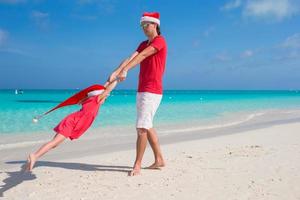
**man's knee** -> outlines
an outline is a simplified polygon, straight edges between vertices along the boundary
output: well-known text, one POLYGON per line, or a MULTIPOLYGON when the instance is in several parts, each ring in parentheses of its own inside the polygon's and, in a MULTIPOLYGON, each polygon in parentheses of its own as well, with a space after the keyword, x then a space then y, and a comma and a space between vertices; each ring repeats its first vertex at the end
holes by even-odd
POLYGON ((138 136, 146 135, 148 130, 144 128, 137 128, 137 132, 138 136))

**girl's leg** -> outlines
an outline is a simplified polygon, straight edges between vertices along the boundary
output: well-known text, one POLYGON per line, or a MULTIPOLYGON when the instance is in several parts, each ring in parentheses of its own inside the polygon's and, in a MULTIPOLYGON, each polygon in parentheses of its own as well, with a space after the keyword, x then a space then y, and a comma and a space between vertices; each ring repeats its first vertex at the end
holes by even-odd
POLYGON ((32 170, 35 163, 38 158, 39 158, 49 151, 49 150, 54 148, 60 144, 65 140, 65 136, 64 136, 60 134, 56 134, 52 140, 46 143, 39 148, 35 153, 31 153, 28 158, 27 170, 30 171, 32 170))

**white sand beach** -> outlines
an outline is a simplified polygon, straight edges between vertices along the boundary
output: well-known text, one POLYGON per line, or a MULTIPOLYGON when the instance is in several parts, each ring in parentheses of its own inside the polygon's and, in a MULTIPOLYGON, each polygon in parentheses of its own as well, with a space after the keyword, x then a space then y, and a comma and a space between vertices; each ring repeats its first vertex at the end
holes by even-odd
MULTIPOLYGON (((201 134, 197 131, 181 133, 181 137, 170 139, 162 138, 162 148, 168 166, 160 170, 142 170, 141 176, 129 177, 128 172, 131 168, 135 156, 134 143, 134 136, 132 142, 127 144, 126 148, 110 152, 88 150, 89 145, 88 141, 82 140, 79 147, 86 153, 75 156, 60 156, 60 152, 71 152, 77 148, 79 144, 70 143, 61 146, 38 161, 32 173, 23 173, 20 169, 25 160, 6 160, 6 164, 1 164, 0 181, 0 189, 1 199, 87 199, 225 199, 279 199, 277 200, 300 199, 300 122, 290 122, 289 123, 273 124, 247 129, 240 128, 224 130, 224 134, 219 133, 212 137, 192 137, 201 134), (85 144, 87 150, 82 149, 85 144)), ((147 149, 144 161, 144 166, 150 165, 153 159, 150 148, 147 149)), ((18 152, 10 150, 11 154, 18 152)))

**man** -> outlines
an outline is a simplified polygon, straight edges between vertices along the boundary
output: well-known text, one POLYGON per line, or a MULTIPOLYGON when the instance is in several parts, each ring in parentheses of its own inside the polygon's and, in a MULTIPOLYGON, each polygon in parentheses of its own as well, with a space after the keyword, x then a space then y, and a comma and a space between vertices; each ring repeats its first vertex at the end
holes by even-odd
POLYGON ((162 86, 162 80, 165 68, 167 51, 167 46, 164 38, 160 34, 160 24, 159 13, 156 12, 152 13, 144 13, 140 21, 141 26, 148 40, 142 42, 134 53, 130 57, 123 61, 117 69, 110 76, 109 81, 114 80, 117 76, 120 81, 125 81, 128 71, 140 63, 139 83, 137 97, 137 116, 136 127, 137 131, 136 154, 136 159, 132 170, 129 175, 132 176, 140 174, 142 160, 148 140, 153 151, 155 160, 153 164, 147 168, 152 169, 157 169, 166 166, 161 151, 157 135, 155 130, 153 127, 153 118, 162 98, 163 89, 162 86))

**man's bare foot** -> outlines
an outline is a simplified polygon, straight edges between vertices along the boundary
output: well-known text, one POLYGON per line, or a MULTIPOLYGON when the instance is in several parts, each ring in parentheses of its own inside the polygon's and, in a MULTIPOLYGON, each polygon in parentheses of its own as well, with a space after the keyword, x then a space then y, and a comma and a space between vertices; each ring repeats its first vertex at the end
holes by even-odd
POLYGON ((135 164, 132 171, 130 171, 128 175, 131 176, 135 176, 140 175, 141 167, 141 165, 136 163, 135 164))
POLYGON ((26 170, 27 171, 32 171, 33 168, 36 161, 36 156, 35 158, 34 154, 30 154, 28 157, 27 165, 26 170))
POLYGON ((156 162, 149 166, 144 169, 158 169, 159 170, 163 167, 165 167, 165 165, 164 161, 160 161, 162 162, 156 162))
POLYGON ((140 169, 133 169, 133 170, 129 172, 129 176, 135 176, 140 175, 140 169))

